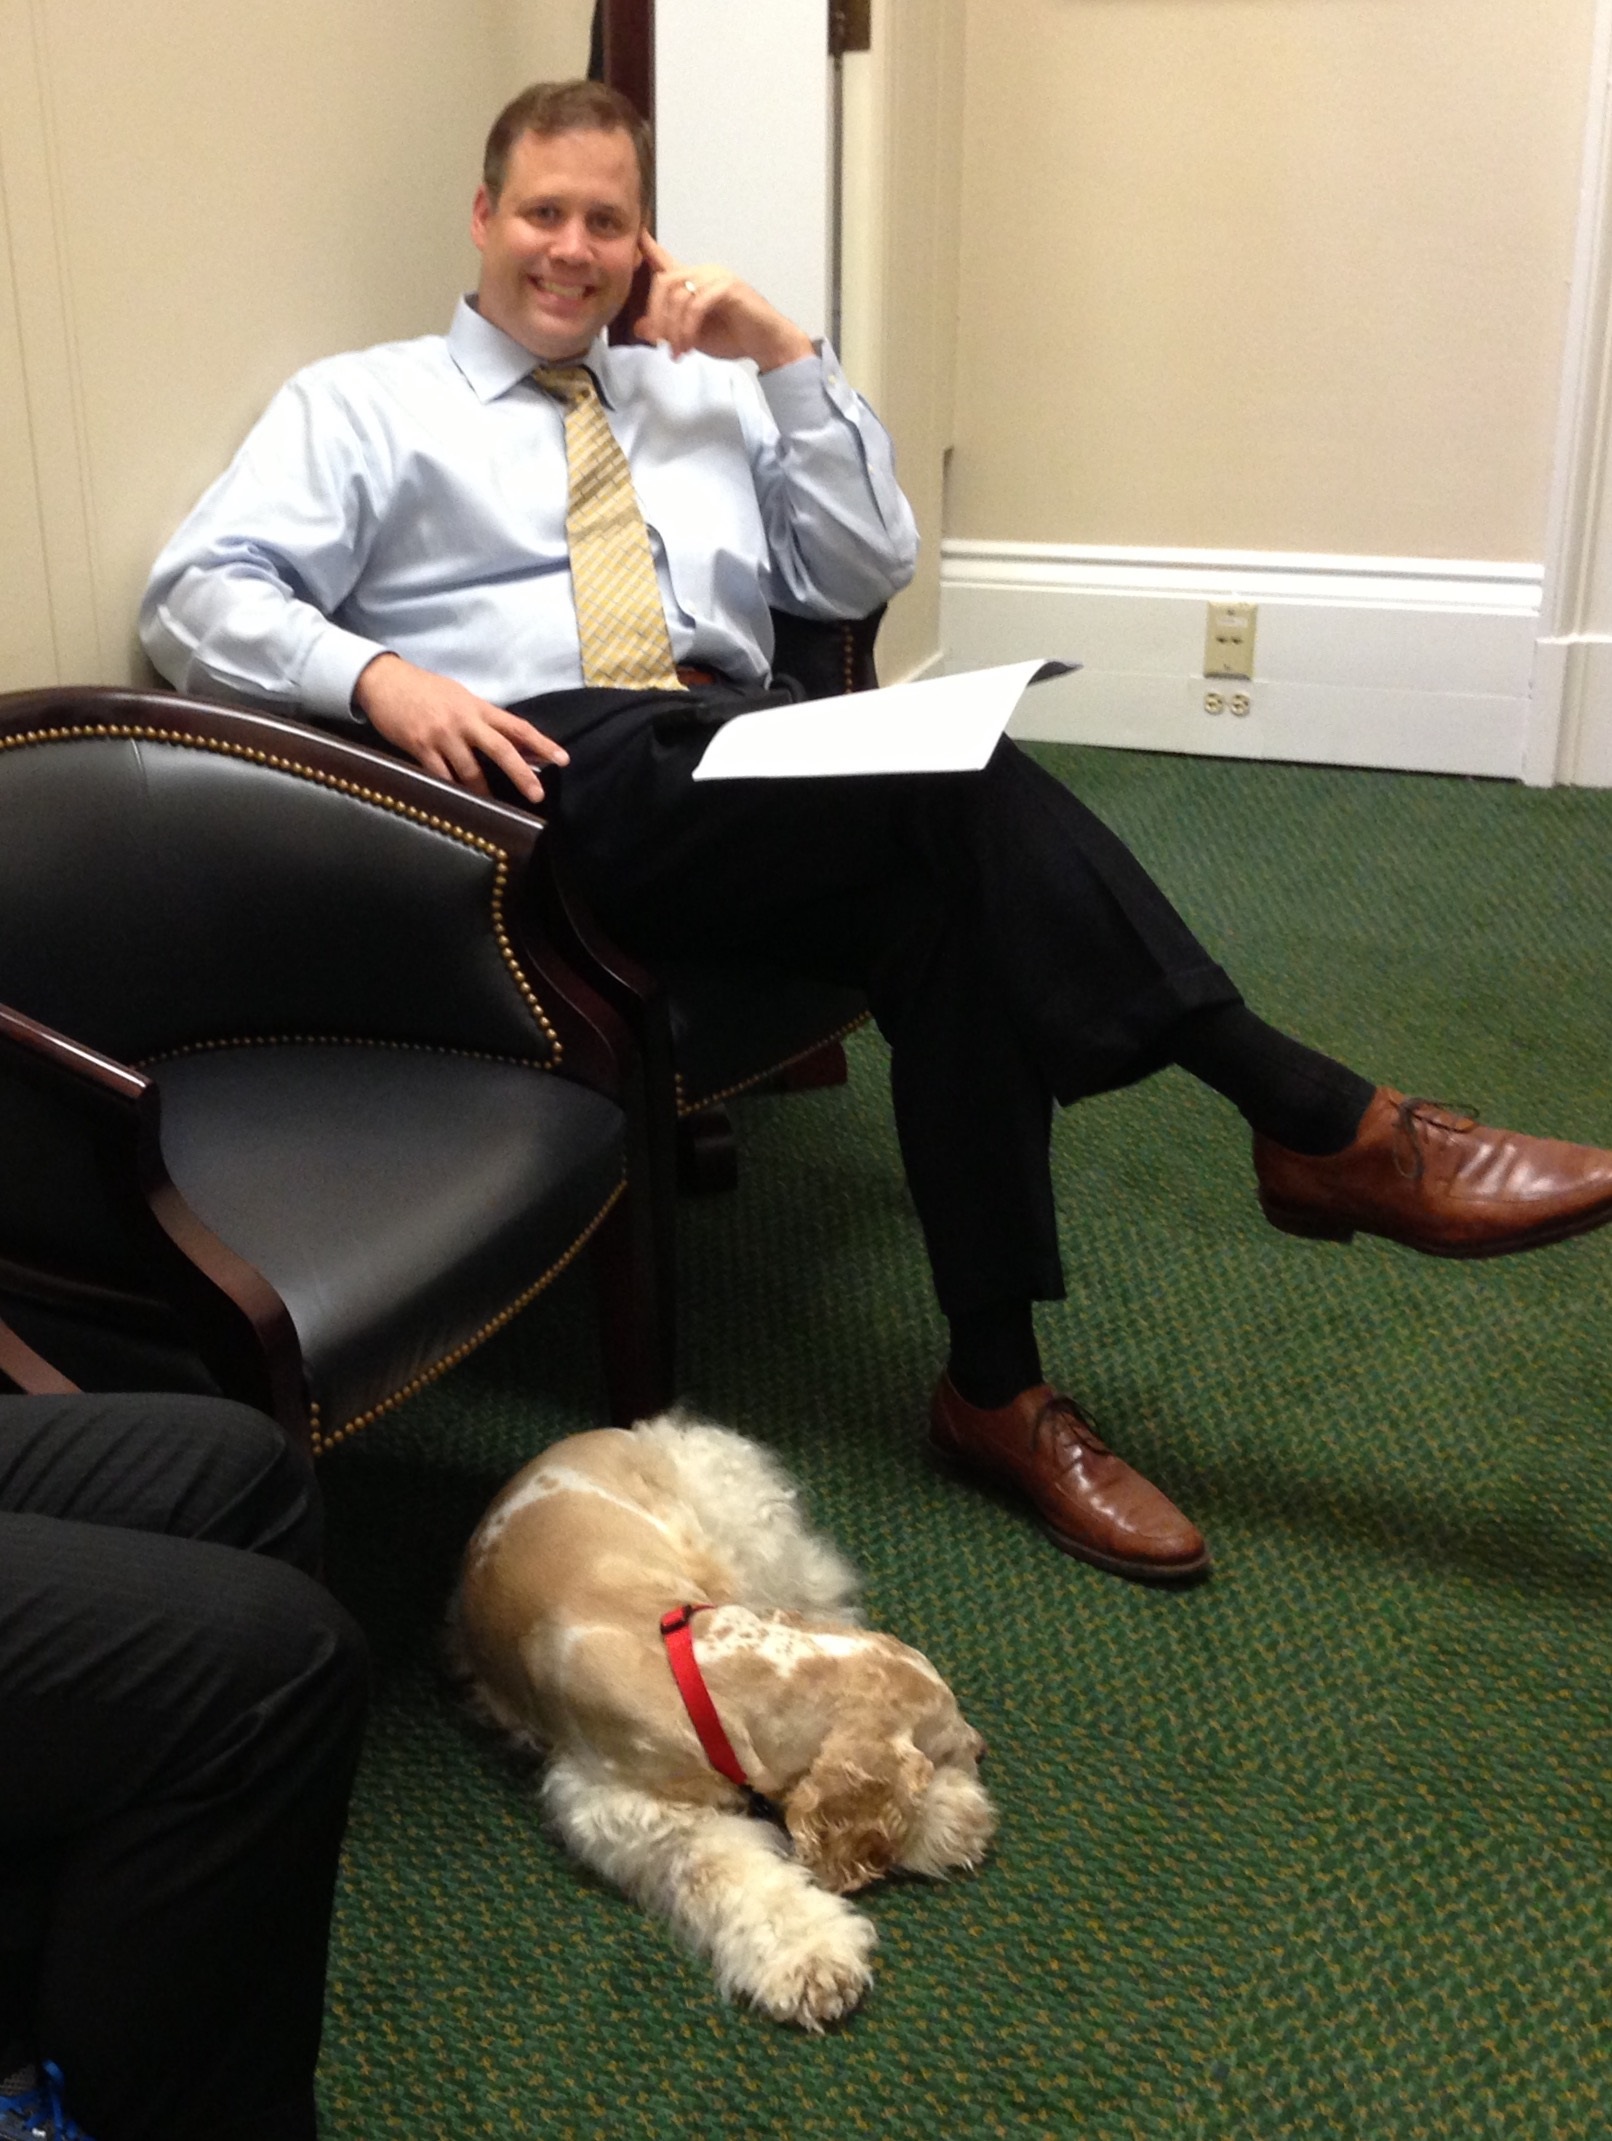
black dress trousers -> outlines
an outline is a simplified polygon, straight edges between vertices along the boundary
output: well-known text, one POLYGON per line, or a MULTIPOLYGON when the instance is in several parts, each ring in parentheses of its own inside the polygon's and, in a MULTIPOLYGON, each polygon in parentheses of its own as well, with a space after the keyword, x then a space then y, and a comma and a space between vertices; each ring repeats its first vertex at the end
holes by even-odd
POLYGON ((267 1419, 222 1399, 146 1396, 0 1397, 0 1708, 8 1742, 0 1771, 0 2040, 15 2039, 61 2066, 69 2111, 99 2141, 311 2141, 332 1893, 366 1704, 367 1656, 357 1626, 311 1576, 320 1552, 319 1504, 306 1460, 267 1419))
POLYGON ((1136 1080, 1167 1060, 1169 1032, 1187 1013, 1241 999, 1126 846, 1063 786, 1005 739, 980 773, 695 783, 691 775, 716 725, 749 702, 734 692, 678 694, 585 690, 547 695, 513 708, 568 749, 571 764, 544 779, 580 885, 610 931, 652 966, 657 956, 757 957, 864 989, 890 1049, 896 1126, 942 1309, 949 1315, 1063 1292, 1048 1156, 1051 1106, 1136 1080))

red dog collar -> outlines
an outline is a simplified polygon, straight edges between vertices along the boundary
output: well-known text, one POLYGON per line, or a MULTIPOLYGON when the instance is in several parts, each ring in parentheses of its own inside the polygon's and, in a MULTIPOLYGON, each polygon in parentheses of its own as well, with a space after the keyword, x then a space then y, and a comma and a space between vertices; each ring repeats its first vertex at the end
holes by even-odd
POLYGON ((747 1792, 753 1789, 728 1739, 694 1655, 691 1618, 700 1611, 713 1610, 709 1603, 688 1603, 667 1610, 661 1617, 660 1628, 672 1673, 708 1761, 725 1778, 747 1792))

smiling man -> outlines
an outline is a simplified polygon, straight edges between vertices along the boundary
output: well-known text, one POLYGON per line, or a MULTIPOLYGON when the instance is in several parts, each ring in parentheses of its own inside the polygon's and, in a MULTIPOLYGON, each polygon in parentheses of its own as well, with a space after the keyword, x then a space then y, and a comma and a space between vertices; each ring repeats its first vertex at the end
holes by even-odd
POLYGON ((649 139, 632 106, 601 85, 577 82, 528 89, 493 124, 471 218, 482 271, 446 334, 325 360, 292 379, 156 564, 141 616, 151 659, 182 690, 256 702, 377 736, 440 777, 486 793, 490 774, 558 820, 583 887, 612 931, 639 955, 759 958, 865 988, 890 1049, 896 1128, 951 1346, 931 1407, 931 1440, 949 1457, 1022 1493, 1057 1546, 1117 1575, 1176 1584, 1203 1575, 1210 1555, 1196 1528, 1043 1379, 1031 1308, 1064 1292, 1047 1148, 1052 1108, 1178 1063, 1234 1102, 1255 1132, 1255 1176, 1265 1214, 1289 1232, 1341 1239, 1368 1230, 1435 1255, 1497 1255, 1563 1238, 1612 1219, 1612 1154, 1501 1132, 1374 1084, 1259 1021, 1131 854, 1061 785, 1005 740, 979 775, 833 781, 694 783, 711 724, 768 694, 773 608, 829 619, 868 614, 911 578, 917 539, 884 432, 833 356, 725 268, 677 263, 645 228, 649 139), (652 276, 636 345, 603 338, 642 261, 652 276))
POLYGON ((590 682, 577 637, 567 525, 568 449, 563 409, 536 384, 537 369, 585 355, 644 512, 674 666, 765 690, 771 658, 770 603, 829 617, 865 615, 911 577, 917 541, 884 433, 826 353, 734 275, 672 262, 643 227, 650 140, 633 107, 602 84, 539 85, 512 101, 491 128, 470 224, 482 265, 476 295, 461 301, 447 334, 327 359, 292 379, 157 563, 142 611, 141 634, 156 666, 184 689, 373 728, 433 772, 485 792, 485 766, 497 766, 529 802, 542 798, 539 765, 564 762, 563 749, 508 710, 519 701, 590 682), (612 348, 601 338, 644 258, 656 268, 640 345, 612 348))
POLYGON ((472 207, 471 232, 482 258, 476 309, 533 354, 550 362, 582 355, 625 303, 640 256, 642 177, 632 141, 625 133, 588 130, 542 136, 529 132, 519 135, 494 168, 495 184, 483 180, 472 207))
MULTIPOLYGON (((671 259, 644 227, 642 208, 650 178, 648 134, 629 105, 596 85, 582 83, 517 99, 494 125, 472 211, 471 232, 482 259, 474 312, 544 366, 585 357, 626 302, 639 262, 646 259, 655 270, 639 335, 679 356, 697 348, 709 356, 753 359, 762 375, 794 362, 816 363, 812 340, 749 287, 718 269, 686 270, 671 259), (602 111, 617 120, 613 126, 565 124, 575 111, 591 117, 602 111)), ((566 763, 564 751, 490 701, 477 706, 391 655, 361 673, 352 702, 380 732, 433 772, 477 788, 482 780, 476 755, 499 767, 534 804, 543 794, 531 762, 566 763)), ((886 480, 897 540, 873 566, 865 607, 872 608, 910 576, 914 535, 892 473, 886 480)), ((764 685, 766 678, 730 662, 710 672, 764 685)), ((613 364, 602 342, 593 360, 600 371, 613 364)), ((705 653, 696 629, 686 651, 705 653)), ((623 437, 631 463, 642 466, 630 439, 623 437)))

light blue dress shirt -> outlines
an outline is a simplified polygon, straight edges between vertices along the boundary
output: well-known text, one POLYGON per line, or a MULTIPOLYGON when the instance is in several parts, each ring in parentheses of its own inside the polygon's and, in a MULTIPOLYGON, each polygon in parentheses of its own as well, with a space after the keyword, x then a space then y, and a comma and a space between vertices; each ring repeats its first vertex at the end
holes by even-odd
MULTIPOLYGON (((561 406, 534 383, 532 355, 462 300, 448 333, 321 360, 286 385, 157 561, 141 607, 141 639, 155 667, 182 691, 356 721, 350 698, 361 669, 383 650, 453 678, 500 706, 582 683, 565 529, 568 485, 561 406)), ((752 366, 599 340, 588 354, 613 430, 626 455, 650 538, 675 658, 748 682, 766 680, 772 647, 769 604, 820 617, 859 617, 911 579, 918 540, 885 431, 845 381, 831 349, 757 376, 752 366)))

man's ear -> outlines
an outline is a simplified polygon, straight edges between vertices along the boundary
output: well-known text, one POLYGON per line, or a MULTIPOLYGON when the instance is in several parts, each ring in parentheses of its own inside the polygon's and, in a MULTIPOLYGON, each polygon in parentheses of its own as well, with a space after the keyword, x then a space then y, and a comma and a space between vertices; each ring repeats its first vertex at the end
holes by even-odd
POLYGON ((480 251, 484 247, 487 224, 492 214, 494 205, 486 184, 482 183, 477 188, 473 203, 470 230, 474 244, 480 251))

